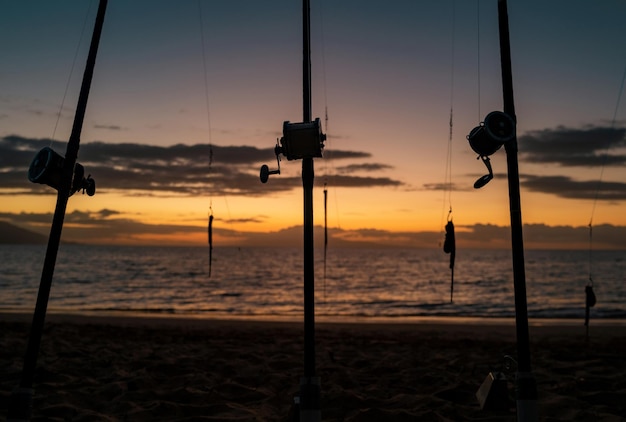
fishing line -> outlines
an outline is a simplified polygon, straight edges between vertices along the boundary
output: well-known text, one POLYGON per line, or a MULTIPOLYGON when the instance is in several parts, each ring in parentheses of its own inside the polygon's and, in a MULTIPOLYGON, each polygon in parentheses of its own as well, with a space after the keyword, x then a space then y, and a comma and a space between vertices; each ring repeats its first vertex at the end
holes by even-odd
MULTIPOLYGON (((588 331, 590 312, 590 308, 594 306, 596 302, 596 298, 593 289, 593 220, 603 178, 604 171, 608 157, 608 153, 611 146, 610 140, 606 145, 601 166, 600 173, 593 202, 591 214, 588 226, 589 228, 589 249, 588 253, 589 267, 589 281, 585 289, 586 300, 585 303, 585 324, 588 337, 588 331)), ((626 66, 625 66, 620 85, 612 119, 610 129, 614 129, 618 111, 620 105, 626 77, 626 66)))
POLYGON ((328 124, 329 120, 328 113, 327 87, 326 74, 325 46, 323 12, 322 7, 322 2, 320 2, 319 12, 320 42, 322 73, 322 81, 325 117, 326 145, 326 157, 324 160, 324 182, 323 186, 324 204, 324 239, 323 262, 323 293, 324 303, 326 299, 327 260, 328 238, 328 224, 327 213, 328 191, 328 165, 330 161, 329 144, 330 137, 328 124))
POLYGON ((86 12, 85 17, 79 38, 79 41, 77 45, 68 78, 66 84, 60 107, 58 112, 57 117, 50 141, 50 147, 52 147, 52 143, 55 137, 56 133, 63 109, 71 81, 73 73, 83 39, 88 20, 89 14, 92 8, 93 1, 89 3, 89 6, 86 12))
MULTIPOLYGON (((590 221, 590 226, 594 215, 601 185, 602 183, 604 171, 606 164, 611 143, 607 142, 603 156, 603 161, 602 161, 599 179, 597 184, 592 209, 590 221)), ((622 77, 619 90, 617 99, 610 127, 612 131, 614 129, 617 115, 620 104, 626 78, 626 66, 625 68, 622 77)))
POLYGON ((443 225, 443 217, 445 213, 445 207, 447 202, 449 209, 448 216, 448 220, 450 220, 452 209, 451 199, 452 183, 452 150, 453 128, 453 114, 454 92, 455 55, 455 1, 453 0, 452 3, 452 18, 451 55, 450 68, 451 66, 450 79, 450 102, 449 125, 449 134, 447 146, 443 192, 441 219, 440 226, 443 225))
POLYGON ((452 1, 452 26, 451 49, 451 64, 450 87, 450 106, 449 129, 449 134, 447 146, 446 163, 444 182, 444 195, 442 207, 441 224, 442 225, 446 199, 449 207, 445 229, 445 236, 443 248, 444 252, 450 255, 449 267, 451 271, 450 290, 450 303, 453 303, 454 279, 454 267, 456 252, 454 225, 452 219, 452 150, 453 128, 454 83, 455 65, 455 1, 452 1))
POLYGON ((481 52, 480 47, 481 43, 480 36, 480 0, 476 0, 477 12, 477 94, 478 108, 477 106, 478 112, 478 121, 480 121, 482 116, 481 107, 481 68, 480 64, 481 60, 481 52))
MULTIPOLYGON (((603 179, 604 171, 608 157, 608 153, 611 146, 611 142, 607 142, 603 155, 599 178, 596 187, 589 225, 589 239, 590 261, 589 274, 591 282, 592 276, 591 266, 592 234, 592 225, 595 212, 603 179)), ((615 124, 620 104, 626 78, 626 66, 625 68, 622 77, 615 106, 610 128, 612 131, 615 127, 615 124)))
MULTIPOLYGON (((201 48, 203 71, 204 90, 207 121, 208 132, 209 150, 208 178, 211 179, 213 156, 213 151, 211 135, 212 134, 210 110, 210 103, 207 72, 207 63, 205 41, 204 42, 205 35, 203 18, 202 5, 200 0, 197 1, 200 27, 201 48)), ((208 276, 211 277, 212 262, 213 240, 212 232, 214 219, 212 205, 212 196, 209 194, 209 211, 208 232, 209 254, 209 269, 208 276)))
POLYGON ((202 5, 200 0, 198 0, 198 6, 200 27, 201 37, 201 47, 203 70, 203 75, 204 89, 206 109, 208 133, 209 145, 211 145, 211 127, 210 104, 209 91, 208 86, 207 67, 206 48, 204 39, 205 35, 202 8, 202 5))

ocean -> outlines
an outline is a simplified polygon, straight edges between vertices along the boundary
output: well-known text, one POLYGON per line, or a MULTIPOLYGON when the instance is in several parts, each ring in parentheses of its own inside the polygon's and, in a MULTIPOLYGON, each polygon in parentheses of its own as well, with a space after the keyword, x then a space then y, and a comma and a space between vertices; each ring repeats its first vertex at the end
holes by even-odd
MULTIPOLYGON (((162 247, 92 246, 63 244, 60 248, 56 264, 48 312, 122 312, 130 314, 148 314, 255 318, 282 317, 298 319, 303 315, 303 261, 302 248, 214 248, 211 278, 208 274, 209 266, 208 247, 162 247)), ((315 315, 342 318, 392 317, 399 319, 417 317, 511 317, 515 315, 511 251, 505 250, 457 250, 454 280, 454 301, 450 303, 450 279, 449 256, 439 249, 335 249, 329 248, 324 278, 323 250, 315 250, 315 315)), ((626 251, 547 251, 525 250, 525 265, 529 318, 584 318, 585 292, 591 268, 597 302, 591 311, 591 318, 626 318, 626 251)), ((46 250, 45 245, 0 245, 0 311, 33 312, 46 250)))

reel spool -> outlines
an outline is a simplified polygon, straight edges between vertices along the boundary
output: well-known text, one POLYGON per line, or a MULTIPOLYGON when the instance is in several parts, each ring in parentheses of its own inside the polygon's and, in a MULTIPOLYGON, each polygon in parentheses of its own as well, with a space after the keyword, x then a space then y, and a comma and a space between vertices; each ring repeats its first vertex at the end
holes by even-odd
MULTIPOLYGON (((48 185, 58 191, 60 186, 65 159, 49 147, 43 147, 36 155, 29 167, 28 174, 28 178, 31 182, 48 185)), ((72 182, 69 195, 70 196, 81 189, 90 196, 94 196, 96 188, 95 183, 90 174, 87 178, 83 177, 85 173, 84 168, 81 164, 75 163, 72 182)))
POLYGON ((280 156, 281 152, 288 160, 294 160, 306 158, 322 157, 323 142, 326 140, 326 135, 322 133, 320 118, 316 118, 313 122, 291 123, 286 120, 283 124, 283 136, 277 143, 274 150, 277 160, 278 170, 270 170, 266 164, 262 166, 260 172, 260 179, 262 183, 266 183, 272 174, 280 174, 280 156))
POLYGON ((493 174, 489 157, 497 151, 507 142, 515 139, 516 126, 515 121, 508 114, 498 111, 493 111, 488 114, 480 125, 471 130, 467 138, 471 147, 479 156, 487 167, 489 173, 483 176, 476 181, 473 187, 478 189, 486 184, 493 178, 493 174))
POLYGON ((487 115, 482 123, 473 129, 467 137, 472 149, 481 156, 490 156, 502 147, 503 144, 513 139, 515 135, 515 123, 511 117, 503 112, 493 111, 487 115))

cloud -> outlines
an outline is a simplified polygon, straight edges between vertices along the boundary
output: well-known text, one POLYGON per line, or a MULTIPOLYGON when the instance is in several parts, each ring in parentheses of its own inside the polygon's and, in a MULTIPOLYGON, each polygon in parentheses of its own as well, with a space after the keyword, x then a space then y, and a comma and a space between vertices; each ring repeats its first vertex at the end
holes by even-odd
MULTIPOLYGON (((91 174, 96 181, 99 194, 112 190, 126 191, 134 195, 165 196, 237 195, 258 196, 300 188, 302 183, 299 175, 290 177, 284 171, 279 183, 273 183, 271 190, 259 182, 259 164, 276 161, 273 147, 260 149, 252 146, 223 146, 206 144, 161 146, 126 143, 113 144, 101 142, 81 143, 78 161, 84 166, 87 174, 91 174)), ((28 167, 36 152, 45 146, 49 146, 62 156, 66 149, 66 143, 44 139, 31 139, 13 135, 0 139, 0 189, 11 189, 11 193, 50 194, 49 188, 29 183, 26 177, 28 167)), ((400 186, 402 182, 388 178, 349 176, 333 176, 334 187, 400 186)), ((336 150, 332 152, 333 159, 358 159, 367 158, 371 155, 365 152, 336 150)), ((383 164, 369 165, 361 165, 372 173, 389 167, 383 164)))
MULTIPOLYGON (((590 125, 582 128, 569 128, 562 126, 554 128, 527 132, 518 138, 520 158, 527 162, 538 164, 554 164, 564 167, 582 167, 599 169, 605 166, 620 167, 626 165, 626 128, 609 126, 594 126, 590 125)), ((594 199, 610 201, 617 201, 626 199, 626 184, 619 181, 579 180, 573 177, 561 175, 553 175, 521 174, 520 178, 522 186, 529 191, 545 193, 564 198, 575 199, 594 199)))
POLYGON ((626 183, 609 181, 578 181, 566 176, 543 176, 524 174, 521 178, 521 185, 526 189, 530 191, 552 194, 560 197, 572 199, 595 199, 597 194, 597 200, 626 200, 626 183))
POLYGON ((361 164, 352 164, 345 166, 340 166, 336 168, 338 173, 346 174, 358 172, 358 171, 373 172, 390 169, 394 168, 389 165, 378 163, 363 163, 361 164))
POLYGON ((626 162, 626 128, 601 127, 591 126, 579 129, 560 127, 527 132, 518 138, 519 144, 519 153, 526 161, 538 163, 553 163, 563 166, 595 167, 603 165, 610 166, 623 166, 626 162))
POLYGON ((353 159, 370 158, 371 154, 366 152, 356 151, 337 150, 329 149, 325 149, 323 153, 324 158, 329 160, 334 159, 353 159))
POLYGON ((118 211, 106 209, 103 209, 98 212, 98 213, 100 217, 105 218, 115 215, 119 215, 121 213, 118 211))
MULTIPOLYGON (((523 228, 525 249, 587 249, 589 245, 589 226, 550 226, 543 224, 525 224, 523 228)), ((464 248, 511 249, 511 230, 509 226, 500 226, 489 224, 477 224, 456 227, 456 239, 457 247, 464 248)), ((617 249, 622 250, 626 247, 623 240, 626 235, 626 227, 607 224, 593 226, 594 240, 594 248, 599 249, 617 249)))
POLYGON ((328 177, 329 183, 330 184, 335 187, 350 187, 354 188, 363 187, 375 187, 396 186, 398 187, 404 185, 402 182, 386 177, 366 177, 354 176, 334 175, 328 177))
POLYGON ((264 223, 267 218, 267 216, 256 216, 258 217, 242 218, 235 219, 233 218, 225 219, 224 222, 228 224, 239 223, 264 223))
POLYGON ((449 184, 443 183, 426 183, 422 185, 423 189, 431 191, 443 191, 449 189, 453 191, 467 191, 474 190, 472 184, 467 184, 461 185, 454 183, 449 184))
MULTIPOLYGON (((88 244, 124 243, 145 244, 167 244, 177 237, 196 240, 186 243, 200 245, 206 243, 206 225, 176 224, 147 224, 113 210, 104 209, 96 211, 74 211, 66 215, 63 240, 88 244)), ((337 228, 328 228, 329 246, 334 247, 384 247, 407 248, 440 248, 444 237, 443 231, 397 232, 368 228, 349 230, 337 228)), ((528 224, 523 227, 525 249, 588 249, 589 230, 588 226, 549 226, 542 224, 528 224)), ((226 220, 217 220, 213 227, 214 239, 224 246, 256 246, 279 245, 287 247, 300 247, 302 243, 302 226, 294 226, 271 232, 258 232, 236 231, 229 228, 226 220)), ((511 249, 510 227, 487 224, 456 225, 456 248, 511 249)), ((47 236, 52 219, 52 213, 0 213, 0 220, 47 236)), ((599 249, 615 249, 622 250, 626 247, 623 240, 626 236, 626 226, 594 225, 594 248, 599 249)), ((315 226, 315 244, 323 245, 323 227, 315 226)))
POLYGON ((96 129, 101 129, 117 131, 123 130, 121 126, 115 125, 109 125, 95 124, 93 127, 96 129))

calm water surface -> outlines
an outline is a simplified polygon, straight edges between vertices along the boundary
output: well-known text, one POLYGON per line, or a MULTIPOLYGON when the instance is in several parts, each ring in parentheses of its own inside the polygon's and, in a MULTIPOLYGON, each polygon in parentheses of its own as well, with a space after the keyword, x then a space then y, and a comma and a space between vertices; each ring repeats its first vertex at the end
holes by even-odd
MULTIPOLYGON (((117 311, 196 315, 271 316, 301 316, 303 306, 302 249, 214 248, 212 276, 208 278, 208 252, 207 248, 114 247, 62 245, 57 260, 49 305, 50 311, 117 311)), ((450 274, 448 256, 439 250, 401 249, 337 249, 328 251, 325 279, 322 250, 316 252, 316 311, 317 315, 381 317, 449 316, 509 317, 514 315, 513 277, 510 251, 476 250, 458 250, 455 269, 454 302, 450 304, 450 274)), ((525 262, 529 317, 584 318, 584 288, 589 280, 589 251, 525 251, 525 262)), ((33 312, 45 254, 45 245, 0 245, 0 309, 33 312)), ((622 251, 593 251, 591 263, 597 304, 592 310, 593 318, 626 318, 626 253, 622 251)))

